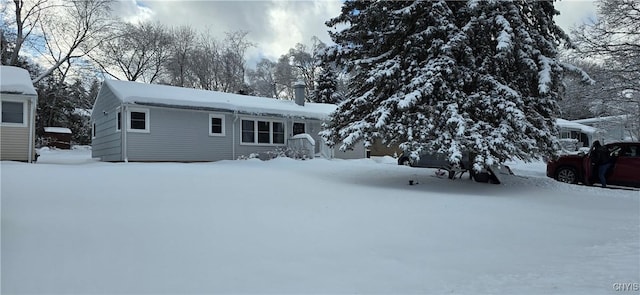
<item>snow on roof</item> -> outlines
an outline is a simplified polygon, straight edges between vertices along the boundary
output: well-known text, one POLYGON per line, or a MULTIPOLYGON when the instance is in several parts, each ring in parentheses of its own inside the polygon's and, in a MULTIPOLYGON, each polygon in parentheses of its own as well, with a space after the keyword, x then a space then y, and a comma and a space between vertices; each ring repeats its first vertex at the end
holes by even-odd
POLYGON ((72 134, 72 132, 69 128, 59 127, 44 127, 44 131, 50 133, 57 133, 68 134, 72 134))
POLYGON ((585 133, 592 134, 596 132, 597 130, 596 128, 582 124, 574 122, 575 121, 570 121, 562 119, 557 119, 557 125, 562 128, 568 128, 580 130, 585 133))
POLYGON ((572 122, 574 122, 584 124, 594 123, 603 122, 614 122, 627 120, 634 117, 627 115, 618 115, 614 116, 609 116, 590 118, 576 120, 572 120, 572 122))
POLYGON ((337 105, 318 103, 308 103, 303 106, 297 105, 293 100, 279 100, 271 98, 249 96, 220 92, 153 84, 147 84, 127 81, 105 80, 106 85, 125 103, 146 104, 157 104, 169 106, 176 106, 198 108, 210 108, 256 114, 276 114, 286 116, 325 119, 336 109, 337 105))
POLYGON ((26 70, 21 68, 10 66, 0 66, 0 92, 5 93, 12 93, 33 95, 37 95, 29 74, 26 70))
POLYGON ((74 108, 73 114, 77 114, 77 115, 89 117, 91 116, 91 111, 93 110, 88 109, 78 108, 74 108))

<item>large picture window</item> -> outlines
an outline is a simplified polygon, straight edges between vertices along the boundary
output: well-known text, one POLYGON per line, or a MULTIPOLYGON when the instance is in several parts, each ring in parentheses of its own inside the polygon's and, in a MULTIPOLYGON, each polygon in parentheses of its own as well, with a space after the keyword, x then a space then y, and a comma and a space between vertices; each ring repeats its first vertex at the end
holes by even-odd
POLYGON ((18 101, 2 101, 1 108, 2 108, 1 117, 2 123, 10 124, 25 125, 26 116, 25 103, 18 101))
POLYGON ((249 144, 285 144, 285 130, 283 122, 274 121, 244 119, 242 121, 242 143, 249 144))
POLYGON ((225 134, 225 126, 224 115, 213 114, 209 114, 209 135, 212 136, 224 136, 225 134))
POLYGON ((128 110, 128 131, 133 132, 149 132, 149 109, 142 109, 132 108, 128 110))

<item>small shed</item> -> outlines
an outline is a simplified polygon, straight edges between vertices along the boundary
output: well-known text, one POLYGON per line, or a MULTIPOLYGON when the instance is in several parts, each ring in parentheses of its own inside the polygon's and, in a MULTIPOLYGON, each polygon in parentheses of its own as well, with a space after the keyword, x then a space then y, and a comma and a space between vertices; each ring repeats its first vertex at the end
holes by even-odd
POLYGON ((36 160, 35 145, 35 122, 37 101, 38 95, 32 83, 29 73, 24 69, 11 66, 0 66, 0 160, 8 160, 30 162, 36 160))
POLYGON ((46 145, 50 147, 55 147, 61 149, 71 149, 71 142, 72 132, 69 128, 59 127, 44 127, 44 131, 43 136, 45 139, 46 145))

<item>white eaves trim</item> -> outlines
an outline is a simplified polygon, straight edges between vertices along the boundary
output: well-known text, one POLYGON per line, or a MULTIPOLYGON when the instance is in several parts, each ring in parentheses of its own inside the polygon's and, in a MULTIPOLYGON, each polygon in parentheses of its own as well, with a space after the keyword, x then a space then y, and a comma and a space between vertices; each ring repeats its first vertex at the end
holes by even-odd
POLYGON ((149 84, 127 81, 105 80, 106 84, 123 103, 139 104, 162 104, 170 106, 174 106, 211 108, 231 111, 256 114, 278 114, 284 116, 291 116, 324 120, 338 107, 334 104, 314 103, 307 103, 303 106, 298 105, 292 100, 279 100, 271 98, 250 96, 221 92, 153 84, 149 84))

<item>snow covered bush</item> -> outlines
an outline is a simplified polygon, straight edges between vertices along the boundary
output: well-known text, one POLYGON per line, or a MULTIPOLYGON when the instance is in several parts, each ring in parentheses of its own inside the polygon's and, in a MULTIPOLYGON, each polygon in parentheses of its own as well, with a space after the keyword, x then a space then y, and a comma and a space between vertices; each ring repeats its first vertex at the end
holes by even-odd
POLYGON ((558 61, 556 47, 569 38, 554 22, 553 16, 557 14, 552 1, 469 1, 346 1, 339 16, 327 22, 328 27, 347 27, 342 30, 330 33, 335 45, 326 50, 326 62, 344 67, 351 77, 348 96, 339 105, 322 135, 329 145, 339 145, 343 151, 361 140, 370 145, 376 138, 398 146, 416 156, 425 151, 445 153, 452 162, 459 162, 466 151, 472 153, 475 170, 511 159, 530 160, 550 155, 559 149, 554 117, 558 112, 557 101, 564 71, 577 69, 558 61))
POLYGON ((259 159, 265 161, 281 157, 285 157, 295 159, 304 160, 309 159, 306 153, 303 149, 299 149, 287 147, 285 148, 278 148, 274 150, 270 151, 263 152, 257 153, 252 153, 247 156, 243 155, 237 158, 240 160, 255 159, 259 159))

